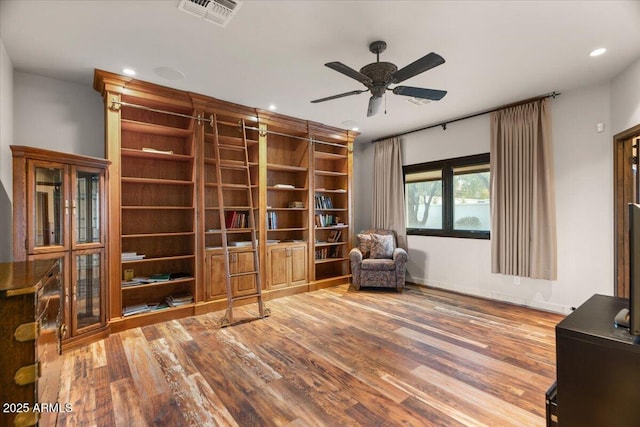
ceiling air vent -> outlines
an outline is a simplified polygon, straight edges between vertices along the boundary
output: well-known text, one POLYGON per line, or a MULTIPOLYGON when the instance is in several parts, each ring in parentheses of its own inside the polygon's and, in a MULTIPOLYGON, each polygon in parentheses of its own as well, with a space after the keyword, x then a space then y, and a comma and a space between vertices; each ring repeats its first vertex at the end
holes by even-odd
POLYGON ((241 6, 243 2, 236 0, 181 0, 179 4, 178 8, 183 11, 221 26, 225 27, 241 6))

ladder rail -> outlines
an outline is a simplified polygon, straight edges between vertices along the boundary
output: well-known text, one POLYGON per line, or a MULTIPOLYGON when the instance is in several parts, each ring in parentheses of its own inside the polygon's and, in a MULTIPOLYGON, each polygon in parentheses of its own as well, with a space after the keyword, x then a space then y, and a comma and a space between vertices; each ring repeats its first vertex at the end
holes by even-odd
POLYGON ((251 183, 251 172, 249 164, 248 143, 246 135, 246 125, 244 119, 239 121, 242 133, 242 150, 244 154, 242 165, 235 165, 234 169, 244 169, 246 174, 246 184, 248 212, 248 223, 246 229, 250 231, 254 267, 252 271, 237 273, 231 273, 230 256, 227 234, 229 231, 226 224, 226 209, 231 208, 226 206, 224 199, 224 189, 228 187, 223 184, 221 167, 224 162, 220 154, 219 136, 217 115, 212 114, 210 121, 214 129, 214 142, 215 160, 217 164, 216 171, 219 219, 220 219, 225 272, 225 281, 227 297, 227 310, 221 322, 222 327, 233 325, 233 302, 253 297, 257 297, 260 318, 267 316, 271 313, 264 305, 262 293, 259 256, 258 252, 255 213, 256 209, 253 200, 253 187, 251 183), (233 297, 233 290, 231 282, 232 278, 245 276, 254 275, 255 294, 233 297))
POLYGON ((243 118, 242 123, 242 136, 244 148, 244 161, 246 169, 247 181, 248 204, 251 208, 249 216, 249 225, 251 229, 251 238, 254 262, 254 269, 256 272, 255 280, 256 292, 258 299, 259 313, 261 318, 265 316, 265 310, 262 298, 260 266, 257 242, 255 215, 256 210, 253 200, 253 192, 251 184, 251 171, 249 166, 248 149, 248 144, 246 134, 246 124, 243 118))

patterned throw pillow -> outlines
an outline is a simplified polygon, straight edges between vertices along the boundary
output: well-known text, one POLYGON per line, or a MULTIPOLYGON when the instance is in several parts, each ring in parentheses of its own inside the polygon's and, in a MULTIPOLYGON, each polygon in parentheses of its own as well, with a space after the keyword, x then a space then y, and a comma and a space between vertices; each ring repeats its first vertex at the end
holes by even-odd
POLYGON ((370 257, 376 259, 391 259, 393 255, 394 247, 394 235, 381 235, 373 234, 371 236, 370 257))
POLYGON ((370 234, 359 234, 357 235, 358 241, 358 248, 361 252, 363 256, 363 258, 369 258, 370 256, 370 252, 372 235, 370 234))

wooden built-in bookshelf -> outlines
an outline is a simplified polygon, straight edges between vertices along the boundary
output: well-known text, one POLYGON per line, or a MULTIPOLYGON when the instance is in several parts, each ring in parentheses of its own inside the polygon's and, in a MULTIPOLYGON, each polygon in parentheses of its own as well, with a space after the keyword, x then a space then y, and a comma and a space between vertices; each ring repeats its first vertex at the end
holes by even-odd
MULTIPOLYGON (((351 228, 351 197, 352 145, 355 133, 291 117, 226 102, 202 95, 175 90, 96 70, 94 87, 104 95, 107 156, 113 163, 110 178, 110 216, 111 232, 109 320, 116 330, 226 307, 225 256, 233 272, 244 272, 252 264, 250 216, 254 219, 263 293, 266 299, 346 282, 351 278, 347 258, 353 236, 351 228), (177 307, 123 316, 124 308, 143 303, 158 304, 171 295, 192 294, 193 302, 177 307), (133 270, 136 277, 179 272, 178 278, 166 281, 123 286, 126 270, 133 270), (329 198, 332 205, 321 208, 314 206, 317 195, 329 198), (141 259, 121 260, 121 254, 127 252, 144 255, 141 259), (324 218, 340 218, 333 223, 316 224, 317 214, 324 218), (228 253, 223 253, 223 223, 227 231, 228 253), (342 231, 336 241, 327 240, 334 230, 342 231), (315 255, 322 252, 328 255, 317 260, 315 255)), ((253 276, 233 278, 231 285, 235 297, 254 289, 253 276)))

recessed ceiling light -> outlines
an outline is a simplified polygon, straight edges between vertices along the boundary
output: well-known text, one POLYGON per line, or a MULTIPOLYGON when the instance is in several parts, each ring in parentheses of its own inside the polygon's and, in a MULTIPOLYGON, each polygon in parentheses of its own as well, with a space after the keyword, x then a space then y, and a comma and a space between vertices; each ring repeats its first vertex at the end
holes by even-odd
POLYGON ((607 49, 605 48, 598 48, 592 51, 591 51, 589 55, 592 57, 600 56, 601 55, 605 53, 607 49))
POLYGON ((359 129, 359 127, 355 126, 350 129, 353 131, 358 131, 359 129))
POLYGON ((274 111, 278 108, 273 104, 272 104, 268 106, 269 110, 274 111))
POLYGON ((134 69, 128 68, 123 68, 122 71, 125 75, 131 76, 135 76, 136 75, 136 71, 134 69))

